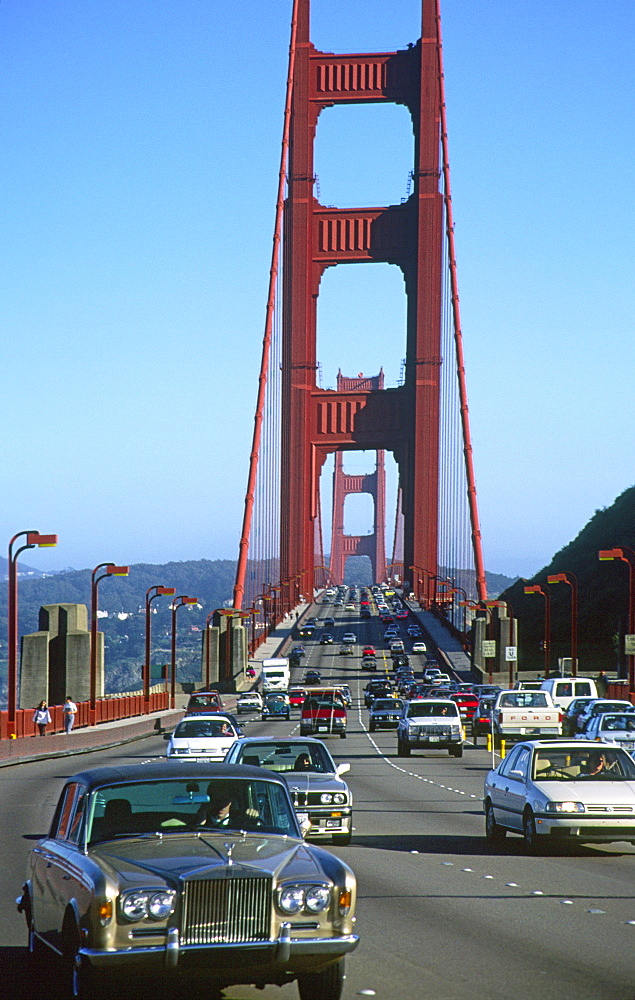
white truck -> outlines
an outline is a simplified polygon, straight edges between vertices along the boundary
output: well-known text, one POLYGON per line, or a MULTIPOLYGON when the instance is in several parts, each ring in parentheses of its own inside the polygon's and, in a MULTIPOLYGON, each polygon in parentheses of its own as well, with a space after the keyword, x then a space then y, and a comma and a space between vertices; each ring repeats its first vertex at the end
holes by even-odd
POLYGON ((548 691, 504 690, 498 694, 492 710, 492 725, 494 735, 503 740, 510 741, 532 738, 552 738, 561 736, 562 718, 560 710, 556 707, 548 691))
POLYGON ((290 672, 289 661, 287 657, 263 659, 261 669, 262 689, 262 693, 266 694, 274 692, 287 692, 289 687, 290 679, 290 672))

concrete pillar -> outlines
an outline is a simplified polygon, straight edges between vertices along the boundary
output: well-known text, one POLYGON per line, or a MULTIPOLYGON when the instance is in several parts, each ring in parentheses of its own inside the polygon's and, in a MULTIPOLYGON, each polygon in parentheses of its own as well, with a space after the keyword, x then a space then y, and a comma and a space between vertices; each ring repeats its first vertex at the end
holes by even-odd
POLYGON ((19 696, 19 709, 34 708, 41 700, 49 701, 49 633, 45 631, 39 631, 23 637, 21 645, 21 662, 19 696))
MULTIPOLYGON (((82 604, 56 604, 41 606, 39 616, 39 632, 23 637, 20 688, 20 707, 30 707, 45 697, 51 705, 62 704, 69 693, 75 702, 88 700, 90 693, 90 633, 88 627, 87 606, 82 604)), ((96 695, 102 698, 104 694, 104 635, 97 632, 97 662, 96 695)))

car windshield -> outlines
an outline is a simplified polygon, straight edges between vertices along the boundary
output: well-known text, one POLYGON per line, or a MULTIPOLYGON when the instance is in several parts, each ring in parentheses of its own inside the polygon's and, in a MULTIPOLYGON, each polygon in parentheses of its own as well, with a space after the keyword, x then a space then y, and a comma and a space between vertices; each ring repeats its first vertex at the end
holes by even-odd
POLYGON ((298 740, 299 741, 250 743, 242 748, 236 763, 260 766, 275 772, 298 771, 306 771, 320 773, 335 773, 335 765, 326 748, 321 745, 298 740))
POLYGON ((328 697, 313 697, 305 699, 303 708, 311 711, 327 709, 332 710, 343 708, 343 702, 339 699, 328 697))
POLYGON ((547 780, 565 781, 580 780, 635 780, 635 762, 623 749, 593 748, 582 748, 575 746, 547 748, 536 752, 534 759, 534 777, 536 781, 547 780))
POLYGON ((458 710, 455 704, 440 703, 432 701, 420 701, 422 702, 410 703, 408 710, 408 717, 426 717, 446 715, 452 717, 458 715, 458 710))
POLYGON ((195 780, 182 779, 103 786, 92 792, 86 816, 86 841, 91 845, 120 837, 140 835, 164 835, 194 831, 211 831, 216 827, 251 832, 298 836, 297 825, 285 789, 271 781, 217 778, 209 780, 204 778, 195 780), (231 804, 222 820, 214 820, 227 808, 231 804))
POLYGON ((375 699, 372 707, 373 711, 394 711, 396 712, 401 710, 403 706, 403 702, 399 699, 389 698, 382 698, 380 699, 375 699))
POLYGON ((174 732, 174 739, 189 739, 196 738, 217 737, 231 735, 235 735, 235 732, 229 721, 222 718, 217 719, 199 719, 185 720, 178 725, 174 732))
POLYGON ((220 703, 220 699, 219 695, 213 693, 211 694, 204 694, 191 696, 188 703, 188 710, 195 709, 202 709, 212 707, 218 707, 220 703))

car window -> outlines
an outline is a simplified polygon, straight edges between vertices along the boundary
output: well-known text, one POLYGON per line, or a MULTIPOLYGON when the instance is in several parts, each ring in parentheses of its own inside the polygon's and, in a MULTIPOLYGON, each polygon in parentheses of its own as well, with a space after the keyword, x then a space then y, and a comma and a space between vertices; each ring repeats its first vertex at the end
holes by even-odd
POLYGON ((80 788, 76 798, 74 810, 68 830, 67 839, 74 844, 78 844, 83 827, 83 822, 88 795, 86 789, 80 788))
POLYGON ((635 730, 635 714, 622 714, 618 715, 605 717, 603 721, 603 729, 607 731, 624 732, 631 732, 635 730))
POLYGON ((508 775, 511 769, 515 768, 515 763, 522 747, 515 747, 506 757, 501 763, 498 768, 499 773, 504 776, 508 775))
POLYGON ((559 697, 567 697, 573 695, 572 682, 558 682, 555 686, 555 695, 559 697))
POLYGON ((293 810, 284 787, 267 781, 215 777, 211 779, 169 779, 164 781, 142 782, 101 787, 92 793, 87 822, 87 840, 92 844, 123 836, 138 835, 165 835, 203 828, 208 808, 221 798, 232 803, 229 828, 257 832, 297 836, 298 832, 293 810))
POLYGON ((444 702, 424 701, 409 704, 408 711, 408 717, 426 717, 446 715, 450 717, 456 717, 458 714, 458 708, 454 703, 448 704, 444 702))
POLYGON ((276 772, 280 772, 302 770, 319 773, 335 773, 335 764, 325 748, 317 744, 308 743, 300 740, 283 743, 272 743, 264 741, 260 743, 251 743, 243 746, 237 759, 238 763, 257 765, 276 772))
POLYGON ((66 839, 68 831, 70 827, 74 807, 75 799, 78 787, 77 783, 71 783, 66 787, 57 825, 57 829, 52 833, 55 838, 66 839))
POLYGON ((546 692, 518 691, 502 695, 499 702, 500 708, 523 708, 548 707, 546 692))
POLYGON ((576 695, 581 697, 586 696, 592 696, 591 684, 587 681, 577 681, 574 686, 576 695))
POLYGON ((635 761, 622 749, 610 749, 604 744, 597 744, 597 748, 580 748, 573 746, 551 747, 536 752, 534 762, 534 776, 536 780, 576 781, 599 780, 605 781, 626 780, 635 780, 635 761), (602 757, 601 766, 597 763, 602 757))
POLYGON ((235 735, 234 731, 229 722, 225 719, 219 718, 220 719, 191 720, 187 720, 180 723, 174 731, 174 739, 209 738, 219 737, 225 735, 235 735))
POLYGON ((513 762, 511 767, 506 773, 508 777, 517 780, 526 780, 529 773, 529 767, 531 755, 529 748, 525 747, 521 747, 513 762))

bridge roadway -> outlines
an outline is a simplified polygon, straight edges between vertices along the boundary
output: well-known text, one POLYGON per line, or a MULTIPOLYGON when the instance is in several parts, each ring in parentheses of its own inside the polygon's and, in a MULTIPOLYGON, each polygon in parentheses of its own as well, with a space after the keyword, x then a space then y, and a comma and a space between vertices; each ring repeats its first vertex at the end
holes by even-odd
MULTIPOLYGON (((339 657, 339 642, 327 647, 308 640, 306 661, 294 677, 299 680, 308 665, 322 670, 324 680, 349 682, 354 695, 347 740, 327 740, 335 759, 352 763, 348 779, 355 796, 354 833, 351 846, 332 848, 353 866, 359 881, 358 924, 362 943, 348 961, 344 998, 373 994, 382 999, 460 1000, 475 995, 497 1000, 632 1000, 635 996, 635 849, 626 845, 580 848, 574 853, 539 858, 527 857, 520 838, 508 837, 503 849, 490 850, 484 842, 481 803, 483 779, 492 759, 485 750, 467 746, 462 760, 452 759, 446 752, 414 753, 407 761, 396 757, 396 739, 392 730, 369 734, 362 692, 369 675, 360 672, 360 642, 381 646, 378 618, 360 622, 356 614, 337 611, 336 640, 346 631, 355 631, 359 641, 355 657, 339 657)), ((64 777, 73 771, 108 762, 152 759, 165 753, 165 741, 153 735, 140 742, 72 758, 56 759, 0 768, 0 928, 2 983, 11 985, 10 1000, 32 1000, 22 919, 12 903, 21 885, 27 851, 46 830, 64 777)), ((238 986, 224 993, 231 1000, 298 998, 295 985, 258 991, 238 986)), ((266 723, 244 715, 246 733, 259 735, 298 733, 296 711, 291 720, 266 723)), ((333 616, 332 607, 321 605, 313 613, 333 616)))

